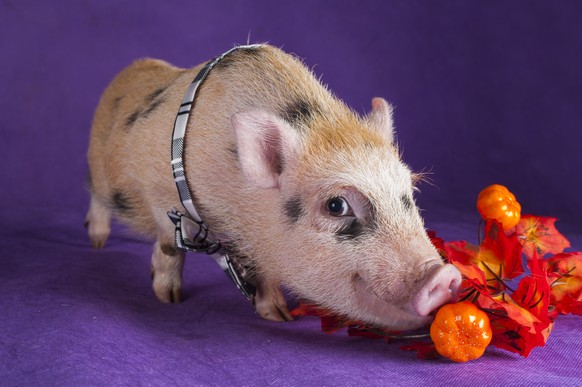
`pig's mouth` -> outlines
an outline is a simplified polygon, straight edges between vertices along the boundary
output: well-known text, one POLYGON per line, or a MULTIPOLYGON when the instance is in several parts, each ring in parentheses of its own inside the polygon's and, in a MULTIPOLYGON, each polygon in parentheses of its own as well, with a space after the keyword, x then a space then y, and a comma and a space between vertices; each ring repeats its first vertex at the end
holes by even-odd
POLYGON ((391 300, 381 296, 374 291, 374 287, 366 281, 364 276, 357 274, 353 277, 355 295, 358 303, 366 315, 366 320, 393 329, 411 329, 420 327, 431 322, 433 318, 432 313, 443 304, 456 301, 462 280, 461 273, 452 264, 436 264, 430 268, 422 281, 409 299, 397 300, 391 300))
POLYGON ((362 316, 365 322, 391 329, 398 330, 407 330, 419 328, 427 325, 433 320, 433 316, 430 314, 422 316, 415 312, 410 302, 400 305, 390 302, 376 294, 376 293, 366 280, 362 278, 358 273, 353 276, 353 283, 355 295, 358 304, 362 310, 362 316))

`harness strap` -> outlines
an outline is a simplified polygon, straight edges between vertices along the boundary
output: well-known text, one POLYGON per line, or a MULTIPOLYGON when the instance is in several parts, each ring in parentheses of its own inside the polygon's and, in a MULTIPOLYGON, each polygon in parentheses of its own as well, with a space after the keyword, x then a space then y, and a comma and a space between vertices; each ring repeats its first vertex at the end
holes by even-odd
POLYGON ((206 64, 196 76, 188 88, 180 106, 174 124, 171 151, 171 162, 174 178, 181 202, 187 213, 183 214, 174 209, 167 214, 175 226, 176 247, 186 251, 203 252, 211 256, 226 273, 241 292, 252 303, 256 292, 255 286, 246 280, 239 265, 229 255, 224 245, 219 241, 210 240, 208 227, 203 221, 195 208, 190 188, 186 179, 184 157, 186 130, 190 113, 195 105, 195 100, 199 86, 203 83, 214 66, 224 58, 234 51, 257 48, 262 45, 257 44, 253 45, 236 46, 206 64))

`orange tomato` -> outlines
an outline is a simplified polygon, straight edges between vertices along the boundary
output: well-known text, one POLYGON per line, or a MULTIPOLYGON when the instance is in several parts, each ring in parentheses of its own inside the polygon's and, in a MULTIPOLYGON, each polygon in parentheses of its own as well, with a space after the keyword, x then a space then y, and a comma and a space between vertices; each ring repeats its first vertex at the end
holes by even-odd
POLYGON ((456 362, 464 362, 481 357, 487 347, 492 339, 492 332, 489 319, 486 313, 470 302, 466 301, 457 303, 444 305, 437 313, 430 329, 430 334, 437 351, 442 355, 456 362))
POLYGON ((477 208, 479 212, 484 220, 490 219, 494 219, 500 222, 505 230, 508 230, 514 227, 519 223, 521 215, 521 205, 516 200, 515 196, 503 185, 494 184, 482 190, 479 194, 477 200, 477 208))

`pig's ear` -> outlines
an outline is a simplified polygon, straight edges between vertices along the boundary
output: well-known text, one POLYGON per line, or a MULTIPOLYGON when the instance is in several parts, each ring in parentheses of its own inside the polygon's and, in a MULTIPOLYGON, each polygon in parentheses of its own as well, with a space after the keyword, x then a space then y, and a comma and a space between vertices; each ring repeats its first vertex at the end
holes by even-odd
POLYGON ((380 132, 388 141, 392 143, 394 139, 394 130, 393 126, 392 113, 393 109, 388 103, 385 99, 377 97, 372 99, 372 110, 366 118, 369 124, 374 128, 380 132))
POLYGON ((295 158, 298 148, 298 139, 295 130, 285 121, 273 114, 262 110, 253 110, 234 114, 231 119, 232 125, 235 132, 240 163, 246 178, 260 188, 279 188, 279 178, 285 165, 295 158))

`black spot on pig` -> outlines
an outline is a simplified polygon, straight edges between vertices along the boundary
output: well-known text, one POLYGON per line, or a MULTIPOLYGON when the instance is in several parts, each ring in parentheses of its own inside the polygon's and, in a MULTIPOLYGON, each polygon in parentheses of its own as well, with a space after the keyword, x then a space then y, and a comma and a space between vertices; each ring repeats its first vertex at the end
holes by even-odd
POLYGON ((162 87, 157 89, 148 95, 147 95, 145 99, 146 103, 151 103, 155 101, 157 97, 159 97, 166 89, 166 87, 162 87))
POLYGON ((296 223, 303 214, 304 216, 304 210, 301 198, 300 196, 295 196, 288 200, 284 204, 284 212, 287 217, 292 223, 296 223))
POLYGON ((213 69, 226 69, 230 67, 239 62, 252 61, 261 61, 264 49, 265 48, 259 47, 254 47, 250 48, 242 49, 237 50, 226 56, 215 65, 213 69))
POLYGON ((126 119, 125 126, 126 131, 129 131, 135 123, 139 118, 145 118, 148 116, 161 105, 166 101, 162 96, 167 87, 162 87, 155 90, 146 96, 144 101, 146 106, 143 110, 138 108, 126 119))
POLYGON ((311 119, 312 119, 317 110, 315 106, 306 100, 298 99, 285 107, 281 113, 282 117, 290 124, 307 123, 311 119))
POLYGON ((111 203, 114 211, 122 215, 127 214, 132 211, 133 207, 131 204, 131 200, 121 191, 114 191, 111 198, 111 203))
POLYGON ((132 113, 132 114, 128 116, 125 122, 125 124, 126 130, 129 130, 135 123, 139 117, 141 113, 140 110, 137 110, 132 113))
POLYGON ((357 219, 354 219, 345 225, 335 232, 335 237, 339 242, 352 241, 362 236, 367 231, 367 227, 364 226, 361 221, 357 219))
POLYGON ((413 208, 413 203, 411 199, 406 195, 404 195, 401 197, 401 201, 405 209, 409 211, 410 210, 413 208))
POLYGON ((376 215, 376 207, 371 203, 369 203, 368 212, 364 219, 354 218, 335 232, 335 237, 338 242, 343 242, 356 241, 367 235, 372 234, 378 227, 376 215))
POLYGON ((162 97, 151 102, 147 108, 142 114, 142 117, 146 117, 150 114, 157 108, 166 101, 162 97))
POLYGON ((162 96, 167 87, 162 87, 157 89, 145 97, 145 102, 147 106, 141 114, 144 118, 148 116, 161 105, 166 101, 162 96))
POLYGON ((116 110, 118 109, 120 105, 122 100, 123 100, 123 96, 119 96, 115 98, 114 97, 113 104, 113 109, 116 110))

